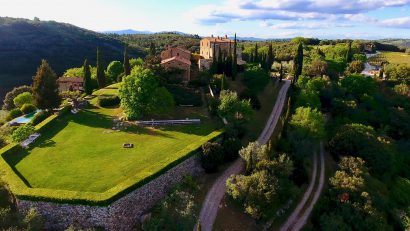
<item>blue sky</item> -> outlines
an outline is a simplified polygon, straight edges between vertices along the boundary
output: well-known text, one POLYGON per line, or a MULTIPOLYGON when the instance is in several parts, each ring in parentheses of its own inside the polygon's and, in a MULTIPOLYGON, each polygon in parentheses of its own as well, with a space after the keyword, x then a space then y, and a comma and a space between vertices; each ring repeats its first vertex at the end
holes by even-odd
POLYGON ((148 0, 70 0, 0 0, 0 16, 27 18, 38 17, 42 20, 54 20, 60 22, 65 22, 96 31, 103 31, 129 29, 155 31, 178 31, 202 35, 231 35, 236 32, 241 37, 249 36, 264 38, 286 38, 298 36, 325 38, 410 38, 410 0, 361 0, 355 1, 343 0, 218 0, 201 1, 197 0, 148 0))

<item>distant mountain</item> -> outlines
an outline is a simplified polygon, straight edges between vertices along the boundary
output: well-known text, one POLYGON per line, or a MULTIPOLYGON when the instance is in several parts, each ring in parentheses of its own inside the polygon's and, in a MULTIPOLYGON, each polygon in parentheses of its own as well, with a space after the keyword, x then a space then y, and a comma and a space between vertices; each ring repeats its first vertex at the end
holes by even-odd
MULTIPOLYGON (((30 84, 33 76, 42 59, 47 59, 52 67, 59 76, 68 68, 81 66, 86 58, 93 66, 95 63, 97 45, 102 50, 103 56, 103 60, 107 65, 109 61, 116 60, 123 60, 123 55, 124 43, 121 41, 110 36, 81 28, 69 24, 52 21, 29 20, 5 17, 0 17, 0 100, 4 96, 5 92, 16 86, 24 84, 30 84)), ((135 57, 144 55, 143 51, 139 49, 130 49, 130 55, 135 57)))
POLYGON ((120 30, 108 31, 104 31, 101 33, 110 34, 126 35, 129 34, 153 34, 153 32, 149 31, 139 31, 131 29, 126 29, 124 30, 120 30))

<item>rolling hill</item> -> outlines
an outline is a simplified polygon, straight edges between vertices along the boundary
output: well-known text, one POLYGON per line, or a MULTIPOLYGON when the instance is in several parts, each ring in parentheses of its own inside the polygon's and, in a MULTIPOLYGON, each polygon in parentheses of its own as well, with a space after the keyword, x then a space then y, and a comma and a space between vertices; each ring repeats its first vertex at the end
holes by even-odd
MULTIPOLYGON (((86 57, 93 66, 95 63, 97 45, 102 51, 105 64, 113 60, 122 60, 123 56, 124 42, 110 36, 81 28, 69 24, 52 21, 30 20, 5 17, 0 17, 0 101, 7 91, 16 86, 30 83, 33 76, 42 59, 47 59, 53 68, 59 76, 67 69, 71 67, 81 66, 86 57)), ((144 52, 140 49, 131 47, 130 52, 130 56, 135 57, 144 56, 144 52)))

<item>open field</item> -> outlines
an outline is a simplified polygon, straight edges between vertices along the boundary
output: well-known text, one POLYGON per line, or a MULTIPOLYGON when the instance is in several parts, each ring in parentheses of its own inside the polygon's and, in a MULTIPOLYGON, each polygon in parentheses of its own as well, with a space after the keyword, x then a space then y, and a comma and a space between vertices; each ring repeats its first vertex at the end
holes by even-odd
MULTIPOLYGON (((170 165, 184 158, 197 149, 204 143, 220 134, 214 122, 206 117, 202 112, 202 108, 177 108, 173 114, 183 116, 198 117, 202 119, 202 123, 198 125, 168 126, 156 128, 139 127, 131 124, 118 131, 111 130, 115 124, 113 119, 122 113, 121 109, 117 107, 109 108, 103 108, 96 106, 95 98, 91 101, 91 107, 74 115, 70 114, 56 120, 53 125, 48 128, 30 149, 6 154, 2 156, 30 188, 44 190, 63 190, 71 193, 67 198, 74 199, 89 200, 96 204, 100 200, 106 200, 134 184, 142 182, 166 168, 170 165), (125 143, 134 143, 134 148, 128 149, 121 147, 125 143)), ((37 191, 21 195, 39 195, 37 191)), ((57 199, 65 199, 60 194, 57 199)))
POLYGON ((384 52, 382 53, 386 58, 386 59, 389 63, 396 64, 410 64, 410 55, 405 53, 399 52, 384 52))
POLYGON ((7 161, 24 177, 31 187, 80 191, 103 192, 116 185, 122 181, 131 177, 138 181, 160 170, 165 166, 187 154, 186 147, 201 140, 213 131, 213 127, 204 125, 179 126, 157 129, 149 128, 131 127, 126 130, 118 132, 110 129, 113 125, 112 121, 109 117, 90 111, 84 111, 74 115, 70 115, 56 122, 52 129, 44 133, 33 149, 15 154, 7 157, 7 161), (135 147, 131 149, 122 148, 122 143, 133 143, 135 147))

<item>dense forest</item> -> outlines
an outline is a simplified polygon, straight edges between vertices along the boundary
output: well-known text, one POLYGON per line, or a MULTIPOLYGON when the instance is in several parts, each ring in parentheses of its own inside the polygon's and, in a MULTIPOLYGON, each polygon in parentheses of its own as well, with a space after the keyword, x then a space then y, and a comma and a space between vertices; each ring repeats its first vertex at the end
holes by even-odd
MULTIPOLYGON (((59 76, 67 69, 73 66, 81 66, 86 57, 93 66, 95 64, 96 50, 97 46, 101 47, 104 61, 115 60, 122 60, 124 46, 123 42, 109 36, 81 28, 68 24, 51 21, 47 21, 20 19, 5 17, 0 17, 0 83, 0 100, 5 93, 13 87, 29 83, 42 59, 47 59, 59 76)), ((139 57, 144 55, 143 51, 136 49, 129 49, 130 57, 139 57)))

